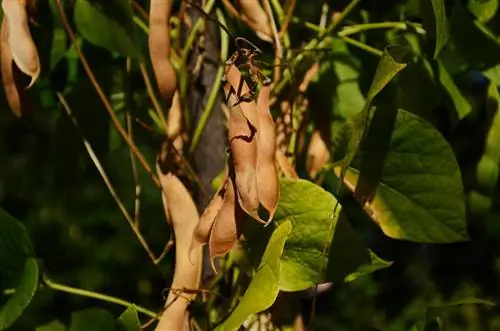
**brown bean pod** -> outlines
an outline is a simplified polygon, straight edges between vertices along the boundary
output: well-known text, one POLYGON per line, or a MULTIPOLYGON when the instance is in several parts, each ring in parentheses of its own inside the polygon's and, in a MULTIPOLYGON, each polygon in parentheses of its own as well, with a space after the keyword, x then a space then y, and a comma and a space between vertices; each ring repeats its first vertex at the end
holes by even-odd
POLYGON ((244 212, 236 202, 236 191, 234 183, 234 177, 232 173, 228 178, 226 190, 222 207, 219 212, 212 227, 209 240, 209 253, 212 266, 215 272, 213 261, 216 257, 222 256, 229 252, 234 246, 239 238, 242 220, 244 216, 244 212))
POLYGON ((223 185, 220 189, 214 196, 209 204, 205 209, 201 216, 197 226, 194 231, 192 240, 190 248, 190 253, 198 247, 202 246, 208 243, 209 241, 211 231, 216 218, 223 205, 224 201, 224 197, 226 193, 227 187, 227 178, 223 185))
POLYGON ((25 74, 30 76, 31 80, 27 88, 29 88, 35 83, 39 76, 41 71, 40 61, 36 47, 30 34, 26 0, 9 0, 5 1, 2 1, 2 7, 4 14, 4 21, 9 26, 6 32, 7 40, 13 60, 19 69, 25 74))
POLYGON ((202 253, 201 246, 190 252, 190 245, 194 231, 199 219, 197 208, 189 192, 181 181, 176 176, 169 172, 163 173, 157 165, 157 172, 162 188, 162 198, 166 215, 170 220, 175 234, 176 256, 174 275, 170 291, 165 302, 165 309, 156 329, 166 331, 183 330, 185 325, 187 310, 190 303, 196 297, 196 292, 179 295, 175 290, 189 289, 194 290, 198 289, 201 277, 202 253))
POLYGON ((258 127, 258 119, 256 109, 256 105, 254 101, 247 102, 238 100, 234 92, 244 94, 250 91, 247 85, 244 81, 239 71, 235 66, 231 66, 226 74, 228 83, 224 87, 226 98, 230 99, 230 105, 235 105, 230 108, 228 123, 228 137, 234 170, 234 177, 238 200, 241 207, 245 212, 260 222, 265 223, 258 215, 259 201, 258 195, 257 172, 258 143, 256 138, 258 127))
POLYGON ((276 162, 276 131, 275 124, 269 109, 270 85, 263 85, 260 91, 257 102, 257 111, 259 119, 258 146, 258 160, 257 169, 258 191, 259 200, 261 204, 267 211, 268 215, 266 225, 270 222, 274 216, 278 203, 280 191, 279 190, 279 177, 276 162))
POLYGON ((152 0, 150 5, 149 20, 149 36, 148 40, 150 56, 155 76, 160 93, 162 97, 169 106, 172 102, 172 100, 177 84, 177 80, 175 71, 170 60, 170 17, 172 2, 171 0, 152 0))

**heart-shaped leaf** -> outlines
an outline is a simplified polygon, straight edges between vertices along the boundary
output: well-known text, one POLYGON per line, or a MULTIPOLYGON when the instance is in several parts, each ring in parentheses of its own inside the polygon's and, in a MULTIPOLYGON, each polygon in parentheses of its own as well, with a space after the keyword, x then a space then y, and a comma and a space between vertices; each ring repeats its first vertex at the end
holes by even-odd
POLYGON ((292 229, 292 223, 287 221, 279 225, 273 233, 269 241, 259 266, 256 271, 248 288, 235 309, 224 323, 217 327, 215 331, 230 330, 234 330, 239 328, 249 316, 269 308, 273 304, 277 297, 279 292, 279 287, 280 275, 282 271, 280 268, 280 258, 286 241, 292 229))
MULTIPOLYGON (((441 134, 432 126, 417 116, 399 109, 396 120, 376 189, 371 198, 362 202, 365 209, 386 235, 393 238, 425 243, 444 243, 468 240, 463 189, 460 170, 452 150, 441 134)), ((343 182, 353 191, 359 183, 359 166, 355 165, 348 170, 343 182)), ((364 150, 361 154, 361 161, 369 150, 364 150)), ((340 166, 334 170, 340 175, 340 166)))

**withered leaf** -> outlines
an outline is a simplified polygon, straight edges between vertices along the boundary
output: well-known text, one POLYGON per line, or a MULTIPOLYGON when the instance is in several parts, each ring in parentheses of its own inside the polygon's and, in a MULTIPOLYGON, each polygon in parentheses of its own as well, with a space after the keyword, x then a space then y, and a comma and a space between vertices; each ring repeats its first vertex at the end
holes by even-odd
POLYGON ((158 165, 157 172, 162 188, 162 197, 164 205, 165 213, 173 227, 175 237, 176 253, 174 276, 170 291, 167 297, 164 311, 156 330, 169 331, 175 331, 184 329, 187 313, 187 308, 190 303, 196 297, 196 289, 198 289, 201 275, 202 255, 201 247, 195 248, 190 252, 190 246, 193 234, 199 220, 198 212, 189 192, 180 180, 173 174, 169 172, 163 173, 158 165), (189 289, 193 291, 183 292, 184 289, 189 289))
POLYGON ((172 4, 172 0, 152 0, 150 5, 149 22, 149 37, 148 41, 149 47, 149 51, 154 73, 160 93, 165 102, 170 106, 177 84, 177 80, 175 71, 170 60, 170 26, 169 22, 172 4))
POLYGON ((257 110, 259 118, 258 145, 258 163, 257 167, 258 195, 261 205, 267 210, 268 214, 267 223, 271 221, 274 216, 278 204, 279 196, 279 179, 278 170, 276 164, 276 131, 275 124, 269 109, 270 85, 263 85, 260 91, 257 102, 257 110))

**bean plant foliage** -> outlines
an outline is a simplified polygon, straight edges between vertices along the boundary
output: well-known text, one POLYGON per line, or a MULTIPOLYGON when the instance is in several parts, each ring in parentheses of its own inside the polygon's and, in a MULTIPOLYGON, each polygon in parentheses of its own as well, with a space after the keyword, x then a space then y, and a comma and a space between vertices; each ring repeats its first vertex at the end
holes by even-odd
POLYGON ((442 250, 467 247, 497 239, 500 117, 500 25, 497 0, 304 1, 122 0, 2 0, 0 64, 2 80, 0 210, 0 330, 80 331, 93 330, 301 330, 474 330, 494 328, 499 319, 477 321, 478 310, 490 314, 495 304, 477 279, 446 288, 431 275, 442 250), (397 285, 413 294, 388 296, 383 288, 397 285))

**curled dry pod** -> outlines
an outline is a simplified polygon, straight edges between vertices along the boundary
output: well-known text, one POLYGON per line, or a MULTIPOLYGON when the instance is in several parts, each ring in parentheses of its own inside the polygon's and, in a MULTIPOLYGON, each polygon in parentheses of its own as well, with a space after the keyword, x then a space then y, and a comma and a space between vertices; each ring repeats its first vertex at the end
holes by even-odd
POLYGON ((257 168, 258 190, 258 194, 261 205, 268 211, 267 224, 271 221, 275 214, 279 198, 279 181, 278 170, 276 164, 276 130, 274 121, 270 113, 269 109, 270 85, 263 85, 260 91, 257 102, 257 111, 259 118, 258 147, 258 164, 257 168))
POLYGON ((156 329, 158 331, 175 331, 184 329, 188 312, 187 308, 196 295, 196 291, 199 287, 201 274, 202 256, 201 246, 190 252, 190 246, 194 230, 198 223, 199 217, 195 203, 193 201, 189 192, 180 180, 176 176, 169 172, 164 174, 157 165, 157 172, 162 188, 162 197, 164 204, 165 213, 173 227, 175 237, 176 253, 174 274, 170 292, 167 297, 165 305, 165 309, 156 329), (183 292, 185 288, 193 291, 183 292))
POLYGON ((241 11, 242 17, 245 22, 250 28, 254 30, 258 37, 264 40, 269 42, 273 42, 272 33, 272 29, 271 24, 267 15, 263 8, 258 0, 239 0, 240 9, 241 11))
POLYGON ((176 73, 170 61, 170 26, 169 22, 172 4, 172 0, 152 0, 150 5, 149 22, 149 37, 148 41, 149 47, 149 51, 153 69, 160 93, 165 102, 170 106, 177 84, 176 73))
POLYGON ((328 161, 330 157, 330 154, 327 146, 319 130, 315 130, 312 135, 308 148, 307 155, 306 167, 309 174, 313 179, 328 161))
POLYGON ((234 246, 239 238, 242 220, 244 216, 244 212, 236 202, 236 191, 234 183, 234 178, 233 174, 230 174, 227 181, 223 204, 217 216, 210 232, 209 245, 209 254, 213 269, 215 270, 213 262, 216 257, 222 256, 229 252, 234 246))
POLYGON ((4 0, 2 3, 2 7, 4 14, 4 20, 8 27, 7 32, 7 40, 13 60, 19 69, 25 74, 30 76, 31 80, 27 88, 29 88, 35 83, 39 76, 41 71, 39 58, 36 47, 30 34, 26 0, 4 0))
POLYGON ((190 252, 194 251, 195 249, 204 245, 208 243, 211 231, 216 218, 221 208, 222 208, 227 187, 227 178, 223 185, 219 190, 214 196, 209 204, 205 209, 199 221, 197 226, 194 231, 192 240, 190 248, 190 252))
POLYGON ((258 215, 259 204, 257 178, 257 168, 258 146, 256 134, 258 129, 258 120, 255 102, 238 100, 235 91, 245 94, 250 91, 236 66, 232 65, 226 73, 228 83, 224 84, 224 90, 227 98, 232 106, 229 111, 228 128, 228 138, 230 146, 231 156, 232 162, 234 166, 234 179, 239 203, 245 212, 260 222, 265 223, 258 215))

